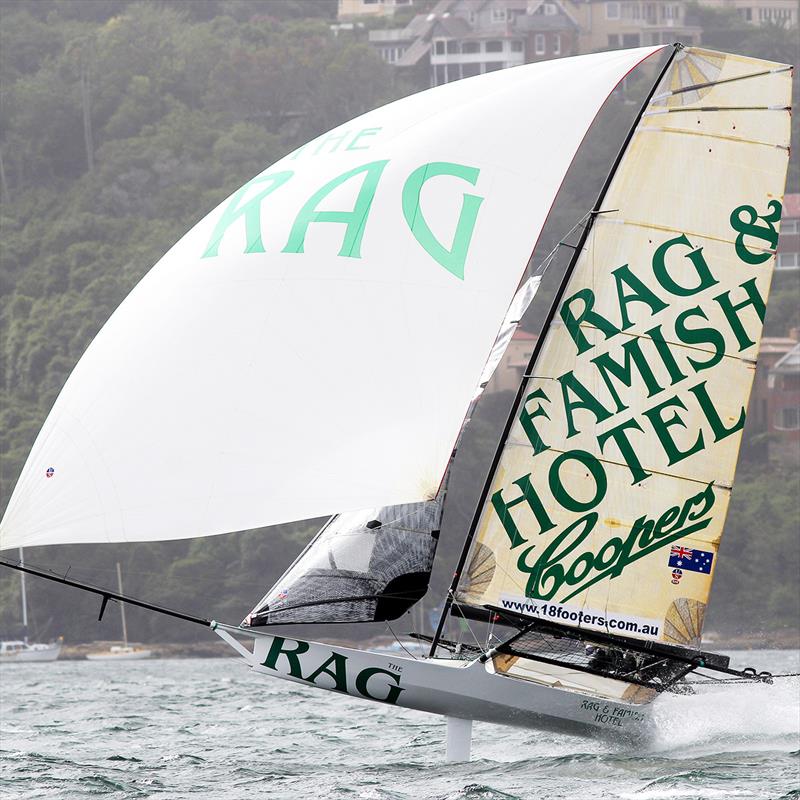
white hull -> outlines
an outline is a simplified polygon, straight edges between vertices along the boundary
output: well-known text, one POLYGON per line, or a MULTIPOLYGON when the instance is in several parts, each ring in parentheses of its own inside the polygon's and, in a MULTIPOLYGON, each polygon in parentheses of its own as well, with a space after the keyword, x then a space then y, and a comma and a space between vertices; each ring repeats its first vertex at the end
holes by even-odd
POLYGON ((9 651, 0 651, 0 664, 44 662, 51 662, 57 659, 61 650, 61 643, 47 644, 40 644, 35 644, 25 645, 20 649, 9 651))
POLYGON ((107 651, 87 654, 85 659, 93 661, 127 661, 148 659, 153 655, 151 650, 128 648, 112 648, 107 651))
POLYGON ((591 736, 609 734, 639 737, 650 731, 650 693, 637 691, 625 682, 579 673, 567 668, 526 660, 525 665, 535 665, 515 674, 498 672, 496 660, 414 659, 304 641, 216 624, 214 631, 239 652, 255 672, 383 703, 457 718, 591 736), (254 638, 253 652, 237 641, 231 634, 254 638), (620 699, 624 696, 641 698, 638 702, 620 699))

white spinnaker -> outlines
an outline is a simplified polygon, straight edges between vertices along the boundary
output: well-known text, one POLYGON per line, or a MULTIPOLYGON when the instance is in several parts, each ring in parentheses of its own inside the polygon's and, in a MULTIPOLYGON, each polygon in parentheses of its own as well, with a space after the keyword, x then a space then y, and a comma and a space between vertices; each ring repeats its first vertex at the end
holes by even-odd
POLYGON ((660 47, 588 55, 520 67, 438 87, 377 109, 324 135, 267 169, 259 182, 221 204, 190 231, 156 264, 107 322, 73 371, 37 438, 0 525, 0 548, 58 543, 173 539, 215 534, 328 514, 334 511, 419 501, 435 494, 463 418, 523 270, 572 158, 603 101, 630 70, 660 47), (325 217, 326 212, 352 212, 369 193, 369 180, 378 181, 368 210, 355 217, 325 217), (447 257, 462 219, 463 271, 447 257), (424 164, 446 163, 443 175, 430 167, 416 196, 413 176, 424 164), (249 210, 220 230, 225 213, 249 203, 249 210), (374 165, 331 188, 331 181, 368 164, 374 165), (477 201, 481 198, 470 237, 470 213, 477 201), (297 227, 304 206, 308 225, 297 227))

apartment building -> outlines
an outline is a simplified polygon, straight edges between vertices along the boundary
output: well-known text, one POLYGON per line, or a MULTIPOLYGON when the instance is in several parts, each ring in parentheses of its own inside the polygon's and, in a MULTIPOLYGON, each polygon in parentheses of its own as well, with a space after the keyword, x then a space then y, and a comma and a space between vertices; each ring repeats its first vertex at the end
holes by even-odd
POLYGON ((404 29, 370 30, 369 40, 384 60, 400 68, 413 69, 424 63, 428 65, 427 84, 433 86, 476 75, 523 64, 577 53, 579 30, 577 22, 561 0, 440 0, 429 13, 417 15, 404 29))
POLYGON ((789 27, 798 27, 798 0, 699 0, 699 4, 720 10, 734 10, 742 20, 757 26, 772 23, 780 24, 789 27))
POLYGON ((701 43, 702 31, 688 12, 688 3, 676 0, 569 0, 568 6, 580 27, 579 52, 593 52, 598 50, 624 48, 671 43, 678 41, 688 45, 701 43))

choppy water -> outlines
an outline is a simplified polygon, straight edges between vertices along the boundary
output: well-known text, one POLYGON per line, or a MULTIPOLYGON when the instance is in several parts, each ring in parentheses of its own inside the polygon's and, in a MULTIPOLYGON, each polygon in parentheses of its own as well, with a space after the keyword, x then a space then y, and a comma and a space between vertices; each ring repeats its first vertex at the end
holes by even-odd
MULTIPOLYGON (((254 675, 236 660, 220 659, 120 663, 74 662, 0 667, 0 796, 7 798, 76 798, 87 796, 232 799, 247 798, 362 798, 382 800, 506 800, 511 798, 673 800, 732 798, 800 798, 800 686, 796 679, 779 681, 775 686, 741 685, 706 687, 696 696, 665 696, 658 714, 660 736, 647 749, 476 723, 471 764, 443 764, 444 723, 437 717, 382 706, 254 675)), ((736 662, 779 671, 799 671, 800 652, 763 651, 736 655, 736 662)))

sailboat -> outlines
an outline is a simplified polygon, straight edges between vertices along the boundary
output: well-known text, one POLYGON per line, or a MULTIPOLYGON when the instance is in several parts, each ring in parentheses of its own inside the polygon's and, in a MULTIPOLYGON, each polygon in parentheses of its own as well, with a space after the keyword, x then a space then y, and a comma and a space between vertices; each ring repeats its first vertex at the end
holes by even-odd
POLYGON ((298 148, 238 190, 180 240, 123 301, 77 364, 33 446, 0 527, 1 546, 180 539, 334 515, 240 625, 193 616, 44 570, 25 570, 98 595, 147 608, 213 629, 260 675, 448 718, 448 759, 469 758, 472 720, 590 735, 645 735, 664 692, 692 690, 685 677, 699 668, 742 679, 770 680, 769 674, 731 668, 727 657, 701 650, 701 634, 733 482, 777 244, 788 161, 791 66, 676 44, 607 52, 527 65, 440 86, 376 109, 298 148), (389 621, 404 613, 427 593, 453 459, 473 408, 542 279, 543 265, 521 280, 571 160, 605 100, 643 61, 658 73, 594 205, 576 225, 571 257, 504 427, 426 658, 407 658, 301 639, 281 633, 280 624, 389 621), (487 632, 469 641, 447 639, 445 625, 453 614, 487 632))
MULTIPOLYGON (((98 661, 119 661, 140 660, 152 657, 152 650, 129 644, 124 601, 120 600, 119 603, 123 641, 121 645, 117 644, 111 645, 108 650, 86 653, 87 660, 98 661)), ((117 561, 116 567, 119 596, 123 597, 123 590, 121 564, 117 561)))
MULTIPOLYGON (((26 577, 25 572, 20 572, 20 587, 23 639, 10 639, 0 640, 0 664, 43 662, 55 661, 59 656, 62 645, 61 640, 48 643, 28 642, 28 618, 26 577)), ((24 550, 19 547, 19 564, 24 566, 24 550)))

